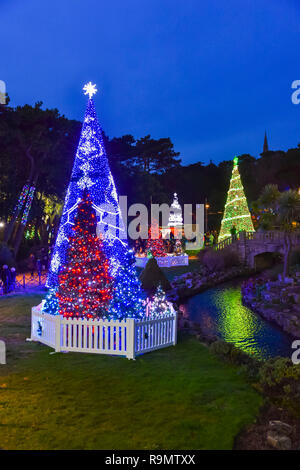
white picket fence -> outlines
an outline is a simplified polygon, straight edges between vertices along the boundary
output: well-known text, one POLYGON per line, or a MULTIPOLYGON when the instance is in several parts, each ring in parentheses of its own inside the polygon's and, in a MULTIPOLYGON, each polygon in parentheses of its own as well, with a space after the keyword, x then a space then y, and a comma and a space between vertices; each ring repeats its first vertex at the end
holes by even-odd
MULTIPOLYGON (((64 318, 60 315, 53 315, 42 313, 42 303, 36 307, 32 307, 31 334, 31 340, 40 342, 55 349, 56 352, 67 351, 103 354, 125 356, 129 359, 135 359, 136 356, 154 350, 177 344, 177 315, 171 304, 171 313, 165 316, 158 317, 145 316, 142 320, 130 319, 120 321, 116 320, 88 319, 64 318)), ((146 305, 148 310, 149 304, 146 305)))
MULTIPOLYGON (((176 256, 172 255, 169 255, 161 257, 156 257, 157 262, 160 268, 161 267, 167 267, 184 266, 189 264, 189 258, 187 254, 184 254, 176 256)), ((141 257, 137 256, 135 257, 136 261, 135 264, 137 267, 144 268, 149 260, 149 258, 147 257, 141 257)))

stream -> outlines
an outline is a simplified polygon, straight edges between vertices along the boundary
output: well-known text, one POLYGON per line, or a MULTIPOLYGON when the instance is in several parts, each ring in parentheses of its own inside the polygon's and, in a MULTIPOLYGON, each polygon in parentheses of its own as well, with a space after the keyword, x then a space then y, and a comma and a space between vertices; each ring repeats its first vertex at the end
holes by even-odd
POLYGON ((200 324, 203 332, 215 335, 224 340, 232 343, 245 352, 256 357, 261 360, 276 356, 286 356, 290 357, 293 351, 291 347, 293 339, 275 325, 265 320, 249 308, 242 304, 241 293, 241 280, 237 281, 233 281, 211 288, 204 292, 190 298, 179 307, 186 317, 195 322, 200 324))

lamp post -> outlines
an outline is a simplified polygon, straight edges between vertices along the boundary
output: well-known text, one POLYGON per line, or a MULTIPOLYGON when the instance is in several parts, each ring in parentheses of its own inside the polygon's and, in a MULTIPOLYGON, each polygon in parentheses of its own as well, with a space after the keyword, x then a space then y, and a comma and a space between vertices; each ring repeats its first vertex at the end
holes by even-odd
POLYGON ((208 210, 210 206, 207 201, 207 198, 205 198, 205 233, 207 232, 208 228, 208 210))

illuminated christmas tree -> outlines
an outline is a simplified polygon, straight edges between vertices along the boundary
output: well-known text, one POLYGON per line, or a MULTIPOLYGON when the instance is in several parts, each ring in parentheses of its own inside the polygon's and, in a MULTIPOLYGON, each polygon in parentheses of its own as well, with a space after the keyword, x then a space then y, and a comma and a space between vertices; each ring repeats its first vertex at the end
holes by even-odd
POLYGON ((53 315, 57 315, 59 312, 59 308, 57 294, 57 288, 50 288, 46 296, 44 305, 43 306, 43 313, 45 313, 53 315))
POLYGON ((220 241, 231 236, 233 231, 239 232, 243 231, 254 232, 254 229, 243 187, 240 176, 238 166, 238 159, 236 156, 233 161, 233 167, 231 179, 223 216, 220 233, 218 239, 220 241))
POLYGON ((164 244, 160 230, 157 221, 153 221, 150 227, 149 227, 147 243, 146 244, 146 251, 148 255, 155 257, 162 257, 166 256, 166 251, 164 245, 164 244))
POLYGON ((72 227, 79 202, 82 197, 84 189, 88 189, 96 214, 98 223, 96 232, 103 235, 104 248, 109 258, 112 274, 116 273, 128 248, 125 231, 114 181, 109 166, 103 142, 102 130, 98 121, 92 96, 97 91, 95 86, 90 83, 84 86, 85 92, 89 97, 76 156, 69 185, 67 191, 62 215, 49 270, 46 287, 57 288, 59 268, 65 264, 72 227))
POLYGON ((181 227, 183 223, 182 213, 182 209, 180 204, 179 203, 177 193, 174 193, 174 197, 173 202, 170 208, 170 212, 168 224, 169 227, 181 227))
POLYGON ((164 291, 160 283, 158 286, 155 294, 152 301, 150 311, 151 316, 158 316, 158 317, 170 314, 171 312, 171 304, 167 301, 165 292, 164 291))
POLYGON ((59 313, 65 317, 92 318, 103 317, 107 316, 108 310, 113 292, 113 280, 109 271, 109 261, 104 251, 103 242, 96 234, 96 216, 89 193, 85 192, 82 201, 78 204, 77 213, 74 220, 75 224, 72 229, 73 233, 69 241, 69 245, 67 257, 68 261, 61 271, 58 276, 59 283, 57 293, 59 308, 59 313))
POLYGON ((119 269, 114 282, 114 292, 109 311, 109 316, 115 319, 132 318, 139 318, 143 316, 141 284, 137 276, 135 265, 135 258, 132 251, 128 251, 125 256, 122 265, 119 269))

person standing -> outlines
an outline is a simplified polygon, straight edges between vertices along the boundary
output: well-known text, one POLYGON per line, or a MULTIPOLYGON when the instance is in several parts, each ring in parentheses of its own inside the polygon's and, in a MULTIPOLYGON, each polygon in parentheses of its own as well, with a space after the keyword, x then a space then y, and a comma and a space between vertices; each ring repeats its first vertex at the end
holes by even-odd
POLYGON ((31 274, 31 278, 35 277, 34 276, 35 266, 35 257, 33 253, 31 253, 29 258, 28 267, 31 274))
POLYGON ((6 294, 9 292, 10 280, 10 273, 9 269, 7 265, 3 265, 2 271, 1 274, 1 278, 3 285, 3 293, 6 294))
POLYGON ((235 226, 233 225, 230 231, 232 237, 232 241, 236 241, 237 239, 237 231, 235 226))
POLYGON ((10 283, 10 291, 14 291, 16 286, 16 271, 15 267, 12 267, 10 271, 10 278, 11 276, 10 283))

